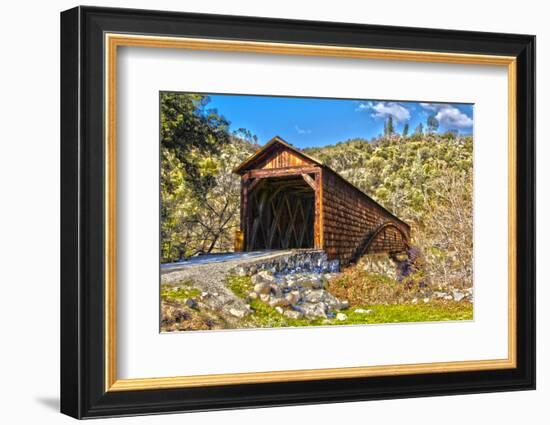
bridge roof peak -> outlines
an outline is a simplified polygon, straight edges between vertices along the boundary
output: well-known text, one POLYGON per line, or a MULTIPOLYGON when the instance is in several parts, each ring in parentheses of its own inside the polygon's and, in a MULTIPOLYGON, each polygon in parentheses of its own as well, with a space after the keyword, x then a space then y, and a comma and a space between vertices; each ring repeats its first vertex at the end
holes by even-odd
POLYGON ((317 159, 310 156, 286 141, 279 136, 275 136, 256 152, 233 170, 234 173, 242 175, 245 172, 256 167, 278 151, 284 150, 288 151, 305 162, 311 165, 323 166, 323 163, 317 159))

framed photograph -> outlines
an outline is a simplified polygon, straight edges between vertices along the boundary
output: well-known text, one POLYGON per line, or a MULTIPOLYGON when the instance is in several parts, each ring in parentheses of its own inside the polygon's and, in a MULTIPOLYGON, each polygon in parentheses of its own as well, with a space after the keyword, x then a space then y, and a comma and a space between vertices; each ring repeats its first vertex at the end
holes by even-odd
POLYGON ((61 193, 62 197, 61 362, 61 412, 79 418, 535 389, 535 36, 119 9, 79 7, 61 13, 61 193))

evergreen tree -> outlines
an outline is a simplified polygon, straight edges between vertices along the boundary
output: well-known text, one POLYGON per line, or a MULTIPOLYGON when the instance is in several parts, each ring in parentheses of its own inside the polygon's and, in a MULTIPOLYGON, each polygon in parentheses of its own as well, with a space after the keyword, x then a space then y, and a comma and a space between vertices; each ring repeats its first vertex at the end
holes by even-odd
POLYGON ((389 115, 385 123, 384 132, 385 136, 388 137, 389 137, 395 133, 394 128, 393 119, 392 115, 389 115))
POLYGON ((432 114, 428 117, 427 122, 428 132, 431 134, 435 133, 439 127, 439 123, 435 115, 436 114, 432 114))
POLYGON ((409 125, 408 123, 404 123, 406 124, 404 125, 402 133, 403 137, 407 137, 409 132, 409 125))

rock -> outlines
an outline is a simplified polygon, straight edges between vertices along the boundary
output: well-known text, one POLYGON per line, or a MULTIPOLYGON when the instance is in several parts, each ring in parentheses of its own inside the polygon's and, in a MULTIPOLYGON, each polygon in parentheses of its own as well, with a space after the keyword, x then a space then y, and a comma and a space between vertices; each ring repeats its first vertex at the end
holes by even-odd
POLYGON ((451 295, 447 295, 443 298, 446 300, 453 300, 453 296, 451 295))
POLYGON ((307 291, 303 299, 307 302, 314 303, 318 303, 324 301, 326 292, 321 289, 317 289, 319 290, 311 290, 307 291))
POLYGON ((254 300, 258 299, 258 294, 255 292, 253 291, 249 293, 248 296, 249 299, 254 300))
POLYGON ((268 282, 260 282, 254 285, 254 292, 256 292, 258 294, 269 294, 271 290, 271 284, 268 282))
POLYGON ((327 304, 330 309, 334 309, 338 310, 342 309, 343 306, 339 299, 334 296, 328 292, 324 291, 324 299, 323 301, 327 304))
POLYGON ((289 304, 296 304, 300 299, 300 292, 298 291, 291 291, 290 293, 286 294, 286 296, 285 297, 289 304))
POLYGON ((297 279, 297 284, 305 288, 320 289, 324 288, 326 281, 321 275, 317 274, 305 274, 297 279))
POLYGON ((236 267, 233 271, 236 275, 242 277, 247 275, 247 270, 243 267, 236 267))
POLYGON ((349 307, 349 301, 347 300, 343 300, 345 301, 341 301, 340 305, 340 309, 348 309, 349 307))
POLYGON ((311 318, 316 318, 320 317, 325 318, 327 317, 326 306, 322 303, 304 303, 300 305, 300 310, 306 317, 311 318))
POLYGON ((417 298, 413 298, 411 301, 412 304, 416 304, 418 301, 418 299, 417 298))
POLYGON ((425 303, 427 303, 431 300, 427 297, 423 299, 424 304, 425 303))
POLYGON ((252 283, 255 285, 261 283, 267 283, 269 284, 276 283, 276 280, 272 273, 269 272, 264 270, 252 276, 252 283))
POLYGON ((282 297, 283 295, 282 290, 280 286, 276 284, 271 284, 270 289, 271 293, 276 297, 282 297))
POLYGON ((347 315, 343 313, 337 313, 336 318, 339 321, 345 321, 347 319, 347 315))
POLYGON ((270 299, 270 295, 268 294, 260 294, 259 297, 262 302, 269 302, 270 299))
POLYGON ((454 301, 458 302, 465 298, 465 294, 459 291, 455 290, 452 294, 454 301))
POLYGON ((283 314, 284 312, 284 311, 282 307, 278 306, 279 307, 275 307, 275 309, 278 313, 283 314))
POLYGON ((296 280, 294 276, 289 275, 285 277, 284 278, 284 284, 287 288, 294 289, 296 288, 296 280))
POLYGON ((304 316, 302 312, 294 310, 287 310, 285 311, 284 312, 284 316, 285 316, 292 319, 300 319, 304 316))
POLYGON ((370 309, 364 309, 358 308, 360 309, 355 309, 354 312, 360 314, 372 314, 374 311, 370 309))
POLYGON ((329 262, 328 269, 329 269, 328 271, 332 273, 336 273, 340 271, 340 267, 339 260, 333 260, 329 262))
POLYGON ((186 300, 185 303, 187 306, 193 309, 198 310, 198 304, 196 300, 190 298, 186 300))
POLYGON ((240 310, 235 308, 231 308, 229 311, 230 314, 238 318, 243 318, 246 316, 247 312, 246 310, 240 310))
POLYGON ((448 293, 437 291, 433 293, 433 296, 436 298, 444 298, 448 295, 446 294, 448 293))
POLYGON ((289 301, 285 298, 274 297, 270 299, 269 304, 272 307, 276 307, 280 306, 281 307, 285 307, 289 305, 289 301))

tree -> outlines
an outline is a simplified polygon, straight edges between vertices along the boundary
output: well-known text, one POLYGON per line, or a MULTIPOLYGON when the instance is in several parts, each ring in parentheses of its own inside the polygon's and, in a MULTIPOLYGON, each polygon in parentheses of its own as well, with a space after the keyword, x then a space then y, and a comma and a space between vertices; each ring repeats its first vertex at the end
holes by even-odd
MULTIPOLYGON (((231 169, 251 154, 253 150, 250 143, 229 134, 229 122, 215 110, 207 108, 209 98, 201 95, 161 93, 161 254, 163 262, 178 260, 191 255, 223 249, 231 244, 230 236, 232 229, 237 223, 239 199, 238 178, 231 173, 231 169)), ((254 141, 254 136, 249 132, 245 135, 254 141)))
POLYGON ((427 121, 428 132, 431 134, 435 133, 439 127, 439 123, 437 119, 435 114, 430 114, 432 115, 428 116, 427 121))
POLYGON ((389 137, 394 134, 394 128, 393 119, 392 115, 389 115, 386 120, 385 122, 384 131, 384 135, 387 137, 389 137))
POLYGON ((415 129, 414 134, 417 135, 422 135, 424 131, 422 122, 420 122, 415 129))
POLYGON ((409 124, 407 123, 405 123, 403 128, 402 135, 403 137, 407 137, 409 132, 409 124))

